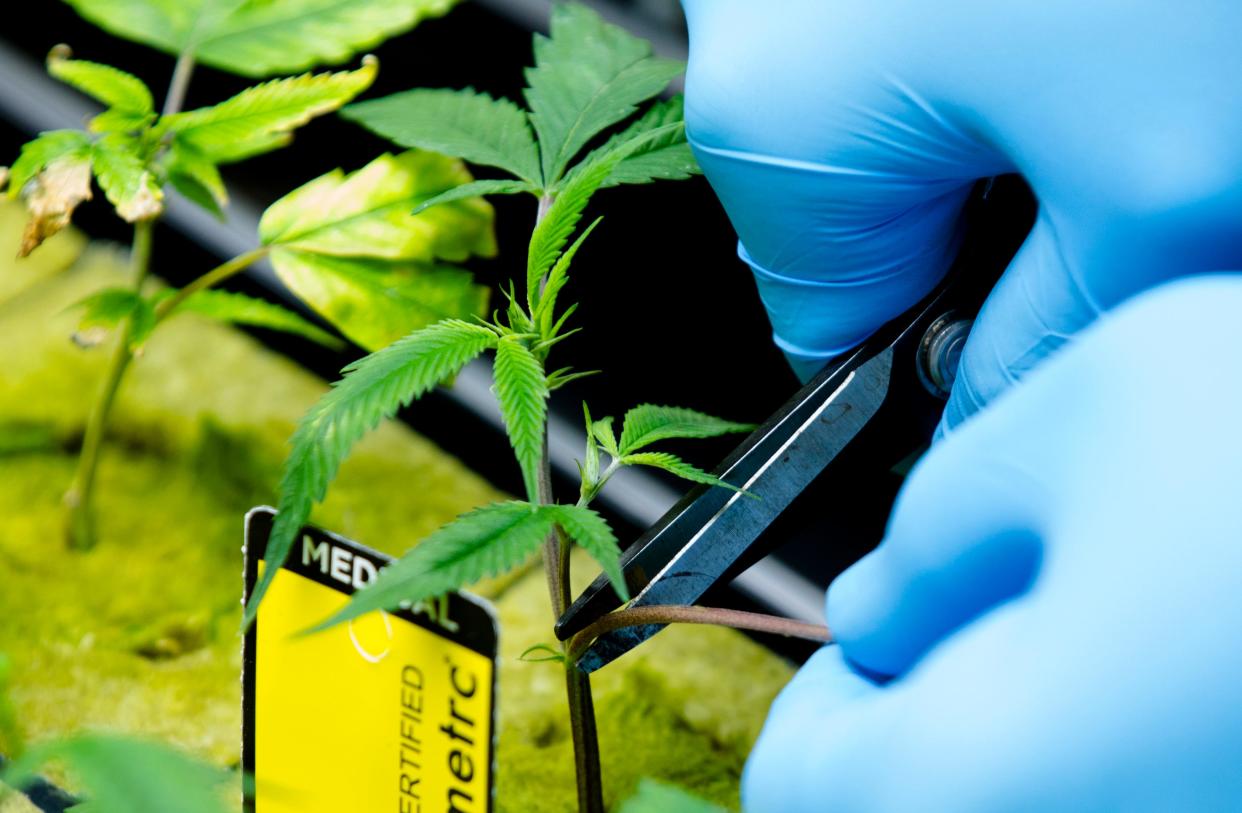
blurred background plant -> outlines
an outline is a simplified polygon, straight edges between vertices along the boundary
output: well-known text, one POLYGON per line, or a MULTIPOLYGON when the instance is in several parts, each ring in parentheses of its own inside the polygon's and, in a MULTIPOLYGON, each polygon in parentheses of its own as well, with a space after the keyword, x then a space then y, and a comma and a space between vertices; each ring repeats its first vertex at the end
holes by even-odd
POLYGON ((446 13, 456 0, 360 0, 346 4, 316 0, 258 3, 235 0, 71 0, 76 11, 106 30, 176 55, 177 60, 159 113, 149 88, 138 77, 101 63, 72 59, 68 47, 56 46, 47 59, 49 73, 106 105, 83 129, 52 130, 27 143, 5 176, 11 197, 21 197, 30 215, 18 255, 25 256, 69 223, 77 206, 92 197, 92 176, 121 219, 133 225, 130 285, 102 290, 79 303, 83 317, 75 341, 94 347, 114 328, 116 335, 108 370, 85 427, 78 470, 65 497, 69 546, 87 550, 96 543, 94 483, 110 413, 128 367, 152 333, 167 317, 190 311, 223 321, 294 333, 332 347, 340 340, 301 316, 274 303, 214 288, 270 253, 281 279, 321 316, 363 347, 374 348, 393 336, 446 316, 464 317, 483 311, 487 295, 464 271, 441 263, 495 253, 490 207, 476 200, 414 222, 408 211, 415 203, 469 179, 460 163, 428 155, 384 156, 346 179, 339 173, 298 191, 272 218, 284 218, 265 229, 263 244, 210 269, 177 292, 149 287, 154 222, 163 216, 167 186, 218 216, 229 197, 218 166, 247 159, 288 145, 295 129, 349 101, 372 83, 379 65, 369 56, 357 70, 273 79, 246 89, 216 105, 181 111, 196 64, 253 77, 265 77, 343 61, 430 16, 446 13), (378 310, 384 327, 372 328, 370 312, 378 310))

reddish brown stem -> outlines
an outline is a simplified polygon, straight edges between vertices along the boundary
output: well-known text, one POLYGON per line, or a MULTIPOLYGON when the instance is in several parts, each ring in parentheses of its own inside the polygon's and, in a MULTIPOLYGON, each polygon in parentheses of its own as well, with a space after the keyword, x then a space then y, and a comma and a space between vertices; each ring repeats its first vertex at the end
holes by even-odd
POLYGON ((653 605, 620 610, 602 617, 573 637, 569 644, 570 661, 575 661, 597 637, 607 632, 628 627, 672 623, 715 625, 798 638, 825 643, 831 642, 832 636, 828 627, 770 615, 720 608, 671 605, 653 605))

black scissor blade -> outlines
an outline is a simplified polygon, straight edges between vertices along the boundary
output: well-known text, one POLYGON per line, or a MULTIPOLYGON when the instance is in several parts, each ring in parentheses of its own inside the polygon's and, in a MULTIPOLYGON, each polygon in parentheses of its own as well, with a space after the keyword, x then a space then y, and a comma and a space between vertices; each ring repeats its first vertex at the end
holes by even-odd
MULTIPOLYGON (((746 553, 760 535, 857 436, 883 404, 891 381, 893 351, 891 346, 861 365, 818 380, 823 386, 817 390, 813 383, 780 419, 760 429, 754 442, 724 468, 723 479, 748 491, 753 497, 718 489, 700 493, 699 498, 681 503, 628 552, 623 565, 630 586, 640 588, 629 606, 691 605, 724 576, 746 553), (703 517, 703 506, 713 506, 711 513, 703 517), (716 503, 705 499, 715 491, 716 503)), ((597 670, 659 631, 660 624, 614 630, 599 637, 578 662, 585 672, 597 670)), ((602 613, 595 612, 607 602, 608 583, 604 578, 592 586, 558 624, 557 636, 568 637, 602 613)))

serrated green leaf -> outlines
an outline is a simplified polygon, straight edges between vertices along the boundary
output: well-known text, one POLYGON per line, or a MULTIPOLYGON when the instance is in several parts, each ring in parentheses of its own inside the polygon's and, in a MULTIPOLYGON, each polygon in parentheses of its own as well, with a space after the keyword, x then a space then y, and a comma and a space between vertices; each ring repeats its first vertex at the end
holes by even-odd
POLYGON ((601 370, 594 370, 575 372, 570 372, 570 368, 564 368, 548 375, 548 381, 549 390, 553 392, 574 381, 601 374, 601 370))
POLYGON ((82 16, 114 34, 148 44, 174 55, 192 51, 199 62, 246 76, 259 77, 305 70, 318 64, 339 64, 418 23, 421 19, 445 14, 458 0, 223 0, 67 0, 82 16))
POLYGON ((88 124, 88 129, 94 133, 114 133, 135 134, 145 129, 155 121, 156 117, 154 113, 138 114, 115 109, 109 109, 93 117, 88 124))
POLYGON ((530 184, 523 181, 497 180, 482 180, 465 184, 438 195, 423 202, 416 207, 411 214, 418 215, 435 206, 464 199, 480 197, 488 195, 507 195, 525 193, 538 194, 537 188, 530 184))
POLYGON ((409 553, 384 568, 373 582, 355 594, 343 609, 311 630, 319 631, 376 610, 393 609, 407 602, 412 604, 467 586, 484 578, 506 572, 524 563, 540 546, 551 531, 555 519, 552 513, 525 501, 492 504, 463 515, 417 544, 409 553))
POLYGON ((206 289, 189 296, 172 313, 193 313, 225 323, 263 328, 300 336, 329 348, 340 349, 344 346, 342 341, 294 312, 268 301, 233 292, 216 289, 206 289))
POLYGON ((571 246, 561 254, 548 274, 543 291, 539 296, 532 317, 539 322, 544 336, 552 336, 551 329, 557 298, 561 290, 568 282, 568 272, 577 253, 586 240, 602 221, 602 217, 592 222, 579 236, 571 246))
POLYGON ((529 647, 518 656, 518 660, 525 662, 535 663, 550 662, 564 662, 566 658, 565 654, 558 649, 548 644, 539 643, 529 647), (533 657, 533 654, 539 652, 546 653, 539 657, 533 657))
POLYGON ((222 792, 230 780, 227 772, 195 760, 162 744, 137 739, 91 734, 54 741, 31 748, 23 758, 11 764, 3 774, 4 783, 20 788, 32 779, 40 766, 52 761, 65 765, 82 783, 89 802, 72 809, 101 813, 226 813, 222 792))
POLYGON ((547 410, 548 389, 542 363, 521 341, 507 336, 498 344, 494 368, 494 391, 497 397, 508 435, 521 469, 528 497, 533 501, 537 499, 539 468, 542 457, 547 410))
POLYGON ((376 60, 367 59, 358 70, 300 76, 274 80, 249 88, 217 105, 173 114, 162 118, 158 129, 189 145, 213 163, 229 163, 246 159, 284 143, 289 133, 318 116, 336 110, 371 85, 378 69, 376 60))
POLYGON ((469 272, 449 266, 422 266, 351 257, 337 257, 277 247, 270 256, 278 278, 304 302, 359 346, 372 351, 382 348, 413 331, 447 318, 466 319, 486 313, 488 290, 474 283, 469 272))
MULTIPOLYGON (((672 99, 654 103, 643 116, 589 155, 580 166, 587 166, 593 161, 638 139, 642 140, 623 161, 619 162, 601 186, 606 188, 624 184, 644 184, 659 180, 683 180, 701 173, 686 136, 684 126, 684 101, 680 95, 672 99), (663 134, 655 138, 644 138, 657 129, 663 134)), ((580 170, 576 168, 569 175, 580 170)))
POLYGON ((613 421, 613 417, 609 416, 598 420, 592 424, 591 431, 600 444, 613 458, 621 457, 614 431, 612 427, 613 421))
POLYGON ((642 404, 626 412, 620 442, 620 449, 623 456, 660 440, 675 438, 708 438, 726 434, 753 431, 754 425, 728 421, 686 408, 642 404))
POLYGON ((500 168, 538 187, 542 186, 538 149, 531 132, 526 112, 508 100, 496 99, 473 90, 417 89, 349 106, 342 112, 343 116, 404 147, 424 149, 462 159, 470 163, 500 168))
POLYGON ((615 535, 607 523, 598 513, 587 507, 572 505, 547 506, 554 513, 557 523, 570 538, 600 564, 617 594, 623 602, 629 600, 630 596, 620 565, 621 552, 615 535))
POLYGON ((543 218, 533 230, 528 251, 527 278, 528 305, 533 313, 538 305, 542 280, 560 257, 583 214, 591 197, 619 160, 620 155, 613 155, 588 167, 568 183, 556 198, 543 218))
POLYGON ((426 327, 344 368, 345 377, 310 409, 299 424, 291 440, 291 451, 283 470, 277 514, 266 550, 265 568, 248 604, 245 623, 249 625, 277 570, 284 563, 296 535, 309 516, 313 503, 322 500, 332 479, 355 442, 401 408, 461 370, 470 361, 498 341, 495 333, 481 326, 452 320, 426 327))
POLYGON ((618 813, 725 813, 724 809, 706 801, 693 796, 683 790, 644 778, 640 783, 636 795, 624 802, 618 813))
POLYGON ((21 194, 28 182, 55 160, 65 158, 82 158, 89 159, 91 143, 89 137, 83 132, 76 130, 56 130, 42 133, 37 137, 23 145, 18 158, 10 168, 8 182, 8 196, 11 200, 21 194))
POLYGON ((535 36, 535 67, 526 71, 528 85, 525 94, 540 145, 545 188, 557 182, 566 166, 594 135, 635 113, 637 105, 661 92, 685 67, 680 63, 653 57, 650 44, 603 20, 597 13, 581 5, 556 5, 552 12, 550 37, 535 36))
POLYGON ((150 90, 139 78, 114 67, 89 61, 64 58, 55 49, 47 64, 50 74, 109 107, 121 112, 142 116, 154 113, 154 103, 150 90))
POLYGON ((155 176, 144 160, 144 148, 139 140, 121 134, 109 134, 98 140, 92 147, 92 167, 97 181, 121 218, 130 223, 157 218, 164 211, 163 192, 155 176))
MULTIPOLYGON (((157 322, 151 304, 133 290, 113 287, 101 290, 70 306, 70 310, 79 309, 83 310, 77 329, 86 335, 93 330, 112 330, 127 320, 131 320, 128 333, 128 340, 131 348, 140 347, 149 337, 157 322)), ((78 343, 88 346, 98 342, 82 336, 78 343)))
POLYGON ((426 262, 442 259, 461 261, 473 254, 492 257, 496 252, 491 205, 479 199, 464 200, 430 209, 416 216, 410 213, 422 202, 473 180, 462 162, 422 151, 409 151, 396 156, 385 154, 347 176, 340 169, 322 176, 289 193, 267 209, 260 222, 260 238, 264 244, 288 247, 311 253, 426 262))
POLYGON ((166 168, 169 180, 175 188, 192 201, 216 215, 222 215, 222 209, 228 202, 227 190, 216 164, 188 143, 180 141, 174 141, 168 153, 166 168))
POLYGON ((599 448, 593 433, 593 421, 587 404, 584 400, 583 407, 586 433, 586 442, 585 457, 582 469, 582 494, 586 493, 589 487, 598 481, 600 472, 599 448))
POLYGON ((623 455, 620 459, 621 465, 640 465, 658 468, 690 481, 703 484, 721 487, 753 496, 741 489, 702 470, 670 453, 658 452, 642 452, 623 455))

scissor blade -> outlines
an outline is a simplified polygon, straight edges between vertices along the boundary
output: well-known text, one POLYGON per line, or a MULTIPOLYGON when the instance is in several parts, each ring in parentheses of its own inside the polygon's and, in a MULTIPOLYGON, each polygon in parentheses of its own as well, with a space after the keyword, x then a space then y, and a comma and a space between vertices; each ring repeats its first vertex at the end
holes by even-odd
MULTIPOLYGON (((713 514, 694 518, 687 535, 668 532, 690 521, 685 517, 703 506, 707 491, 700 498, 670 511, 674 518, 662 522, 629 552, 623 565, 631 587, 643 585, 629 606, 690 605, 704 594, 744 555, 759 536, 859 433, 883 404, 891 378, 893 352, 891 347, 857 367, 826 378, 820 391, 810 393, 774 425, 763 428, 768 432, 724 470, 723 479, 742 488, 759 499, 723 490, 713 514)), ((597 670, 661 630, 661 624, 620 629, 600 636, 578 661, 585 672, 597 670)), ((585 625, 570 612, 558 627, 557 634, 566 637, 585 625)), ((582 610, 603 600, 597 590, 583 595, 574 609, 582 610)))

